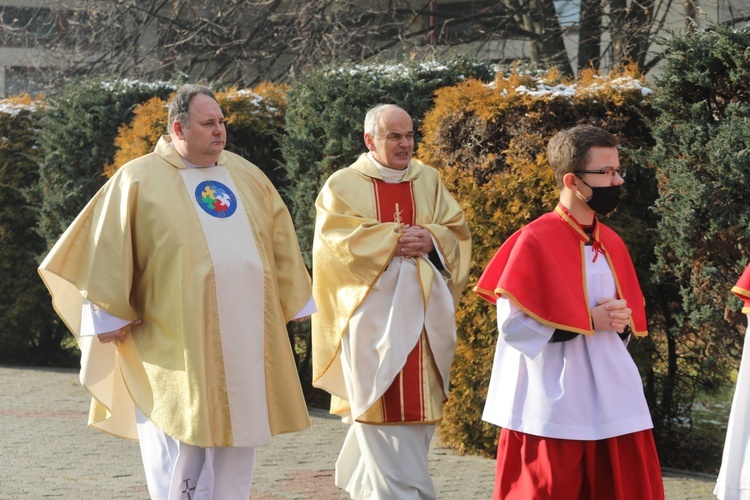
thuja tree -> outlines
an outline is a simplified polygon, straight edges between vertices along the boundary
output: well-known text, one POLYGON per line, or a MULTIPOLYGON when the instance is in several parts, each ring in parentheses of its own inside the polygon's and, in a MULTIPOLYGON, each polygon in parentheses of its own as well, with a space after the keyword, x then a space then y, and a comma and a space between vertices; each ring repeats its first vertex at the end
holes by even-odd
POLYGON ((135 106, 155 96, 166 98, 174 88, 166 83, 147 84, 135 81, 121 80, 109 82, 90 80, 68 84, 62 92, 49 101, 42 116, 40 140, 41 154, 39 189, 42 203, 39 216, 38 229, 50 247, 86 203, 105 182, 104 167, 112 162, 115 152, 114 140, 120 126, 129 122, 132 118, 135 106))
POLYGON ((44 101, 31 99, 27 96, 19 96, 1 101, 0 106, 0 188, 0 317, 4 319, 0 324, 0 364, 69 364, 73 359, 59 351, 60 340, 46 335, 49 325, 49 316, 39 312, 51 311, 46 290, 36 272, 38 254, 43 251, 45 242, 34 230, 36 218, 36 200, 27 196, 38 181, 38 116, 44 101))
MULTIPOLYGON (((662 76, 657 81, 658 92, 652 104, 659 113, 653 129, 657 145, 651 158, 659 180, 659 196, 655 208, 660 238, 656 248, 655 279, 659 286, 676 290, 677 297, 664 305, 672 311, 665 326, 664 362, 669 365, 673 374, 659 389, 663 401, 673 397, 673 404, 660 404, 657 417, 667 432, 677 436, 688 432, 692 423, 689 412, 695 391, 713 391, 723 386, 739 363, 743 328, 739 302, 729 291, 750 259, 750 205, 747 201, 750 188, 750 76, 749 52, 750 28, 734 31, 722 25, 706 31, 700 30, 670 40, 662 76)), ((713 465, 704 468, 715 472, 719 450, 711 443, 694 443, 688 440, 669 440, 672 446, 697 446, 713 453, 713 465)))
MULTIPOLYGON (((105 181, 104 168, 111 163, 115 152, 114 140, 120 126, 130 121, 135 106, 154 96, 167 96, 172 90, 168 84, 147 84, 125 80, 112 82, 88 81, 71 83, 59 94, 49 100, 41 114, 39 125, 39 181, 29 195, 38 205, 36 228, 44 243, 39 259, 51 247, 68 225, 105 181)), ((40 305, 39 314, 47 326, 40 334, 44 339, 47 359, 54 359, 58 354, 68 352, 72 338, 52 310, 50 299, 48 295, 40 305)))
POLYGON ((418 131, 423 116, 432 107, 435 89, 452 85, 467 78, 490 80, 495 74, 487 64, 466 59, 456 59, 443 63, 404 63, 389 65, 350 65, 325 68, 309 72, 294 84, 288 96, 289 106, 286 117, 287 136, 282 140, 282 151, 288 178, 294 181, 287 192, 290 206, 306 261, 309 266, 315 215, 314 202, 323 183, 332 173, 353 163, 359 154, 366 151, 363 140, 363 121, 367 110, 380 103, 395 103, 409 112, 418 131))
MULTIPOLYGON (((587 70, 575 81, 564 81, 557 73, 533 74, 517 71, 507 75, 498 74, 490 86, 477 80, 438 90, 434 108, 423 121, 424 140, 418 154, 423 160, 440 168, 441 174, 465 210, 472 234, 473 252, 469 286, 457 311, 458 346, 451 372, 451 391, 440 432, 445 442, 462 451, 492 456, 495 452, 499 430, 480 419, 486 397, 497 335, 494 308, 470 291, 493 254, 514 231, 556 206, 560 195, 546 157, 546 143, 557 131, 582 123, 597 125, 616 135, 621 142, 620 159, 628 173, 623 199, 617 211, 602 220, 620 233, 630 250, 648 301, 653 301, 655 291, 649 287, 649 268, 653 261, 654 216, 648 210, 656 196, 656 183, 652 172, 641 160, 642 151, 652 146, 646 119, 650 112, 650 89, 644 88, 634 70, 625 70, 605 78, 587 70)), ((646 381, 655 376, 656 355, 652 338, 631 341, 629 346, 646 381)), ((660 331, 651 324, 651 335, 658 336, 660 331)))

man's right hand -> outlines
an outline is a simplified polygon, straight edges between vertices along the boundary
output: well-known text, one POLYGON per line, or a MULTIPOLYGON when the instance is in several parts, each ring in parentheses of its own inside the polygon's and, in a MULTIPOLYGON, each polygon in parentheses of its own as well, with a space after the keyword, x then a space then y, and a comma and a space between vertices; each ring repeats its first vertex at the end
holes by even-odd
POLYGON ((618 333, 622 333, 629 324, 631 309, 627 307, 627 301, 623 299, 605 298, 601 298, 591 312, 594 329, 598 331, 614 330, 618 333))
POLYGON ((138 326, 142 324, 142 320, 135 320, 122 328, 109 332, 102 333, 97 335, 99 342, 104 343, 117 342, 121 342, 125 339, 125 335, 129 332, 130 327, 134 326, 138 326))

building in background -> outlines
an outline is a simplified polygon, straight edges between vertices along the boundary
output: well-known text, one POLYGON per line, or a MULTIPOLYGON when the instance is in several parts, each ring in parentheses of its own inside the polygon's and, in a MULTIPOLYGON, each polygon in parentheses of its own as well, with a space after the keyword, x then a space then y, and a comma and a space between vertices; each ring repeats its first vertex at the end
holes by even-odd
POLYGON ((527 61, 546 66, 556 65, 571 75, 594 60, 594 66, 605 72, 628 55, 625 32, 637 36, 644 25, 648 43, 634 46, 637 53, 646 55, 638 62, 649 77, 657 73, 659 47, 653 34, 684 33, 691 23, 703 26, 724 22, 738 28, 748 22, 750 0, 639 0, 642 17, 633 16, 635 10, 624 8, 636 1, 604 2, 589 0, 343 0, 322 3, 317 0, 280 0, 272 2, 182 0, 162 1, 132 0, 0 0, 0 96, 48 91, 65 79, 89 75, 114 78, 135 78, 148 81, 185 79, 248 87, 263 80, 287 81, 311 67, 338 62, 376 62, 466 54, 495 63, 527 61), (594 30, 584 21, 589 8, 598 9, 594 30), (584 53, 584 39, 596 39, 584 53), (615 12, 618 2, 623 10, 615 12))
POLYGON ((67 28, 64 13, 70 2, 51 2, 47 0, 12 0, 0 2, 0 95, 5 96, 23 93, 35 93, 44 91, 47 83, 39 80, 38 75, 59 64, 52 52, 44 48, 46 44, 64 35, 67 28))

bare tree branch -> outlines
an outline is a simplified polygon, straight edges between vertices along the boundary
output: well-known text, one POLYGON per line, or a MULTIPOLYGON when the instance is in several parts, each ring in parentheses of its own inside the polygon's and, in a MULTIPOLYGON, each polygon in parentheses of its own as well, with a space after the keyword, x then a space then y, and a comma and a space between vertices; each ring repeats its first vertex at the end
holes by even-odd
MULTIPOLYGON (((479 51, 493 42, 527 43, 530 62, 541 67, 558 66, 566 75, 573 72, 564 36, 578 34, 577 68, 599 67, 606 61, 616 65, 632 60, 645 71, 656 63, 645 59, 655 36, 665 28, 669 16, 674 16, 674 0, 581 0, 578 26, 562 28, 553 0, 475 0, 456 7, 438 0, 392 0, 381 4, 350 0, 80 0, 67 8, 51 0, 47 7, 0 9, 0 39, 6 45, 31 48, 43 47, 50 58, 39 62, 35 77, 41 81, 62 82, 67 78, 93 75, 153 80, 183 78, 248 87, 263 80, 284 81, 312 67, 334 63, 439 53, 456 44, 479 51), (609 32, 610 44, 603 46, 603 33, 609 32)), ((748 19, 732 11, 733 23, 748 19)))

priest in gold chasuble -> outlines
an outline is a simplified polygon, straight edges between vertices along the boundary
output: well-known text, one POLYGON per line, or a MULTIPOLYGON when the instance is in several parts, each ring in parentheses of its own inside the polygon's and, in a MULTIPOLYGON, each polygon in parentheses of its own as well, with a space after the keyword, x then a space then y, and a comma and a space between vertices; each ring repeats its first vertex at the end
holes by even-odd
POLYGON ((40 267, 40 274, 50 291, 55 309, 77 338, 82 352, 81 383, 93 395, 89 424, 116 437, 139 439, 151 498, 249 498, 256 446, 268 445, 273 435, 305 429, 310 423, 285 325, 314 313, 310 280, 302 259, 291 218, 279 194, 259 168, 235 154, 224 151, 226 136, 223 114, 211 90, 190 84, 179 90, 169 106, 170 135, 161 138, 154 152, 127 163, 101 188, 57 242, 40 267))
POLYGON ((468 275, 471 241, 462 210, 443 184, 436 170, 413 159, 413 129, 410 115, 395 105, 381 105, 370 110, 365 119, 365 142, 370 152, 330 177, 316 200, 317 216, 313 249, 313 294, 318 312, 313 315, 313 384, 332 394, 331 412, 340 416, 350 427, 336 466, 336 484, 348 491, 352 498, 435 498, 435 492, 427 465, 427 453, 435 426, 442 416, 442 403, 447 399, 449 374, 456 344, 455 311, 468 275))

